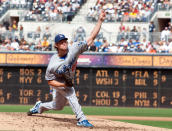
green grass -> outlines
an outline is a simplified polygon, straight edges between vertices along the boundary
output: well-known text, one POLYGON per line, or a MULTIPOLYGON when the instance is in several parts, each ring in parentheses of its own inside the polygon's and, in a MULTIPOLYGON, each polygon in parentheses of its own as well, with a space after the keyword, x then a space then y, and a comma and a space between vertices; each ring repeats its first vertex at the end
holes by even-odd
MULTIPOLYGON (((82 107, 82 109, 86 115, 100 115, 117 116, 142 116, 159 117, 172 117, 172 109, 162 108, 127 108, 121 107, 123 108, 117 107, 82 107)), ((0 112, 26 112, 33 106, 29 105, 2 105, 1 103, 0 108, 0 112)), ((48 113, 68 114, 74 114, 69 106, 67 106, 61 111, 50 111, 46 113, 48 113)))
POLYGON ((172 122, 166 121, 149 121, 135 120, 117 120, 119 121, 131 123, 143 125, 147 125, 155 127, 159 127, 164 128, 172 129, 172 122))

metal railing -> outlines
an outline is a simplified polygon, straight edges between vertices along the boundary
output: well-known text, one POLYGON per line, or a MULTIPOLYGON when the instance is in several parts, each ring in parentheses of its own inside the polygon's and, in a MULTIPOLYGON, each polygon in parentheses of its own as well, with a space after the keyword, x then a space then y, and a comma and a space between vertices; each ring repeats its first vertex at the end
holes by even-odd
POLYGON ((0 7, 0 17, 1 17, 10 9, 21 10, 25 9, 29 10, 30 9, 32 5, 31 2, 28 2, 24 4, 11 4, 7 2, 4 2, 0 7))

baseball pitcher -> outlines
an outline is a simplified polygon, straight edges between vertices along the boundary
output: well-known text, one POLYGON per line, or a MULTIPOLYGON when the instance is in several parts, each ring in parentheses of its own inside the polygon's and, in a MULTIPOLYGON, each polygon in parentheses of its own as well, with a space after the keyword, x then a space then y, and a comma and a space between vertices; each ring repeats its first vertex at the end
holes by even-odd
POLYGON ((36 103, 33 108, 32 107, 28 113, 28 115, 30 115, 38 113, 43 113, 44 111, 53 110, 62 110, 68 100, 70 106, 75 114, 78 122, 77 121, 77 126, 92 127, 93 127, 93 125, 89 123, 85 116, 83 112, 76 96, 72 81, 74 79, 74 75, 76 67, 76 63, 78 58, 80 54, 87 50, 88 46, 90 46, 93 42, 96 36, 99 32, 102 24, 106 16, 105 12, 103 11, 102 11, 99 16, 98 22, 96 24, 93 30, 87 40, 78 43, 74 43, 70 46, 68 46, 68 38, 66 38, 63 34, 59 34, 55 36, 55 48, 57 49, 57 53, 52 56, 48 65, 46 72, 45 78, 48 82, 48 84, 53 90, 52 94, 53 98, 51 102, 47 102, 43 103, 40 101, 36 102, 36 103))

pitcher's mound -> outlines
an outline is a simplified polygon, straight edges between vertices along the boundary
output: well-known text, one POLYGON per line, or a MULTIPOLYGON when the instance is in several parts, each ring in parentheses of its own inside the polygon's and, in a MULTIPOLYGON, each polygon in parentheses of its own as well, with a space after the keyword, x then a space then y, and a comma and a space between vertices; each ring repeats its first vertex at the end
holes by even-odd
POLYGON ((91 117, 87 117, 90 123, 91 123, 96 127, 92 128, 88 128, 80 127, 76 126, 76 122, 77 122, 74 115, 54 114, 39 114, 31 116, 27 116, 27 114, 25 113, 0 113, 0 130, 4 130, 27 131, 89 131, 87 130, 96 131, 159 131, 166 131, 169 129, 155 128, 157 127, 146 126, 134 124, 124 123, 126 122, 120 122, 102 119, 95 118, 91 117))

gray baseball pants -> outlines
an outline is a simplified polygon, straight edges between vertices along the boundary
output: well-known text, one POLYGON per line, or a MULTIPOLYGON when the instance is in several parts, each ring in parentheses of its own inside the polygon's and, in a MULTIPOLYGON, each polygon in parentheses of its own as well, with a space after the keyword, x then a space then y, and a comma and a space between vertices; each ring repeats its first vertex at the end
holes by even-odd
POLYGON ((62 110, 66 104, 68 99, 69 104, 72 109, 72 110, 75 114, 78 121, 86 120, 86 118, 82 110, 81 111, 81 107, 79 103, 78 104, 78 100, 75 93, 75 89, 73 87, 69 87, 65 88, 63 87, 59 87, 61 88, 56 88, 58 89, 53 88, 52 96, 53 98, 51 102, 47 102, 43 103, 40 104, 39 113, 43 113, 44 111, 53 110, 62 110))

